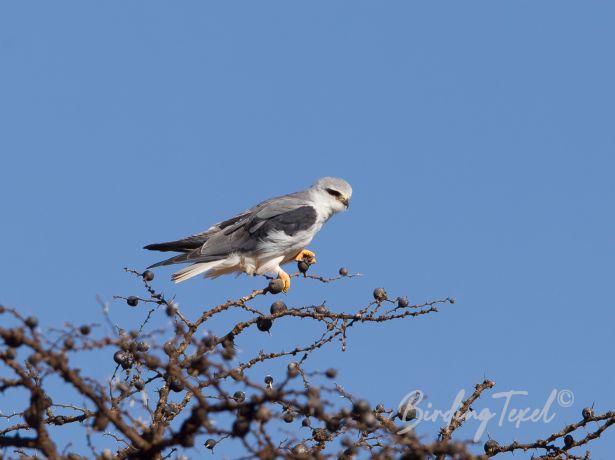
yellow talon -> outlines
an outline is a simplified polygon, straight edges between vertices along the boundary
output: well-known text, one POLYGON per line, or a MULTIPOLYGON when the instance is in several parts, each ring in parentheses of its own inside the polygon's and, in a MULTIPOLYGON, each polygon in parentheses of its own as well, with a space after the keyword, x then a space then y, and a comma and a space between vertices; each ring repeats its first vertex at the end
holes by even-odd
POLYGON ((290 286, 290 277, 286 272, 282 271, 280 271, 278 275, 278 279, 281 279, 283 283, 283 287, 282 291, 286 294, 289 290, 290 286))
POLYGON ((299 252, 295 258, 296 261, 305 261, 309 264, 315 264, 316 262, 316 256, 313 252, 306 249, 303 249, 303 250, 299 252))

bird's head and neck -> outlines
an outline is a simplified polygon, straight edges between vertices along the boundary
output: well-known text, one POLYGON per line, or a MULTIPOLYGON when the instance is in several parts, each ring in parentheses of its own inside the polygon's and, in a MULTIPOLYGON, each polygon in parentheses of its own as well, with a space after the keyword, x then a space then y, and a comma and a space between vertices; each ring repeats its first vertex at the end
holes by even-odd
POLYGON ((331 177, 323 177, 314 183, 309 190, 312 199, 322 217, 326 220, 334 214, 339 212, 344 211, 348 208, 350 199, 352 195, 352 188, 349 183, 342 179, 331 177))

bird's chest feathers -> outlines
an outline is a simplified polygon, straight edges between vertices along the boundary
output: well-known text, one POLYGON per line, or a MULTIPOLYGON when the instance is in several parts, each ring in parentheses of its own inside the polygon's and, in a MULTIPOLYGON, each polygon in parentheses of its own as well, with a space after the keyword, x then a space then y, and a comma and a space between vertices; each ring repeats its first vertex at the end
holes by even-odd
POLYGON ((272 232, 268 235, 267 239, 262 242, 261 249, 264 252, 276 253, 287 256, 294 256, 299 251, 309 244, 313 238, 314 234, 317 232, 321 225, 316 225, 310 229, 297 232, 292 235, 289 235, 283 231, 276 231, 272 232))

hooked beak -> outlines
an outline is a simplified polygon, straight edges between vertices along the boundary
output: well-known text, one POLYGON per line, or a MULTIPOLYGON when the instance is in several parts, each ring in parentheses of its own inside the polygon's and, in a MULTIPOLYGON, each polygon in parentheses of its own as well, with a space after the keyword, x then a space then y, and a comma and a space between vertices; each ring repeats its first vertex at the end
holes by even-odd
POLYGON ((339 199, 345 206, 347 210, 349 207, 349 199, 346 197, 340 197, 339 199))

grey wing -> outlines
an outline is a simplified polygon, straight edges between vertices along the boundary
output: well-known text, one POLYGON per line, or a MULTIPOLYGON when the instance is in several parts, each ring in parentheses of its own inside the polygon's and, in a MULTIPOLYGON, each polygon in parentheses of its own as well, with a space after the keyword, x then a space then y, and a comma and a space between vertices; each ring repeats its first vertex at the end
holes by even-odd
POLYGON ((160 243, 151 244, 144 246, 144 249, 162 251, 168 251, 188 253, 202 246, 209 239, 220 231, 229 227, 234 227, 236 223, 244 219, 249 212, 247 211, 238 215, 214 225, 207 230, 203 232, 195 234, 179 240, 160 243))
POLYGON ((167 251, 188 253, 203 246, 207 241, 220 232, 225 231, 227 235, 246 223, 252 216, 273 205, 278 202, 282 202, 292 195, 287 195, 265 201, 237 215, 213 225, 205 231, 189 236, 179 240, 160 243, 151 244, 144 246, 144 249, 160 251, 167 251))
MULTIPOLYGON (((164 243, 169 249, 162 250, 179 250, 171 248, 177 247, 185 253, 155 264, 150 267, 180 263, 189 263, 206 262, 223 259, 232 253, 244 253, 252 251, 273 231, 283 231, 289 235, 308 229, 316 223, 317 217, 316 210, 298 193, 271 199, 256 206, 232 218, 216 224, 205 232, 174 242, 164 243), (187 250, 193 244, 197 246, 187 250)), ((156 249, 155 245, 149 245, 147 249, 156 249)))

